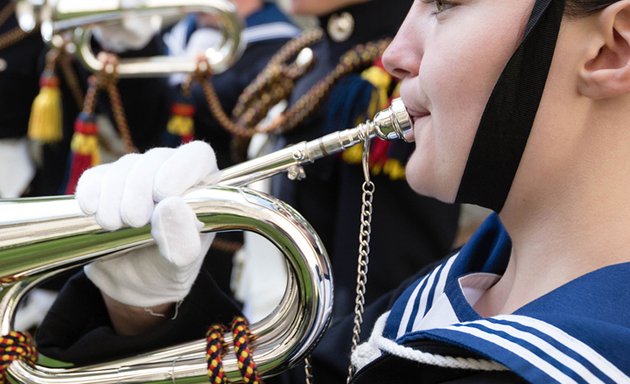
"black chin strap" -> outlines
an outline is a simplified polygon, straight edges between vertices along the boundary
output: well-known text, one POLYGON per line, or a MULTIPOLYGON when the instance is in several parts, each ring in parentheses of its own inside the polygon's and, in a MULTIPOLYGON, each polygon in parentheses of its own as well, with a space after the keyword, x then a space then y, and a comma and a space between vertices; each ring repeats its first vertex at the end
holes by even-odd
POLYGON ((456 202, 476 204, 499 212, 505 203, 522 156, 539 106, 553 56, 564 9, 564 0, 537 0, 528 24, 523 42, 507 64, 495 87, 484 112, 472 147, 460 185, 456 202))

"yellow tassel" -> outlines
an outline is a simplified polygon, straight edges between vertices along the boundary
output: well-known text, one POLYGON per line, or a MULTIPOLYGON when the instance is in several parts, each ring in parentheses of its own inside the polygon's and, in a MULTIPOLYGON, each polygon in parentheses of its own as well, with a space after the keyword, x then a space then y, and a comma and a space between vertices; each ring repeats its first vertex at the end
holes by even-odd
POLYGON ((363 150, 363 144, 357 144, 345 150, 342 155, 342 159, 349 164, 359 164, 362 162, 363 150))
POLYGON ((169 133, 179 136, 185 136, 193 134, 194 130, 194 123, 192 117, 174 115, 170 117, 167 127, 169 133))
POLYGON ((392 81, 392 78, 380 65, 376 65, 364 70, 361 76, 372 84, 375 89, 375 93, 372 98, 368 112, 370 116, 383 109, 389 104, 389 100, 388 91, 392 81))
POLYGON ((71 148, 73 152, 79 155, 85 156, 89 156, 91 159, 90 165, 93 166, 100 164, 100 151, 99 149, 98 136, 89 134, 87 135, 80 133, 75 133, 72 138, 71 144, 71 148))
POLYGON ((59 81, 55 75, 47 71, 44 73, 40 82, 41 86, 40 92, 33 102, 28 129, 28 135, 30 139, 46 143, 52 143, 61 141, 62 137, 62 110, 61 93, 59 87, 59 81))
POLYGON ((388 159, 385 164, 383 170, 385 174, 389 176, 393 180, 399 180, 405 178, 405 167, 401 163, 401 162, 395 159, 388 159))
POLYGON ((195 107, 190 104, 181 102, 183 103, 175 103, 171 109, 171 116, 167 124, 167 129, 169 133, 180 137, 183 143, 191 141, 194 137, 194 121, 193 117, 195 112, 195 107))

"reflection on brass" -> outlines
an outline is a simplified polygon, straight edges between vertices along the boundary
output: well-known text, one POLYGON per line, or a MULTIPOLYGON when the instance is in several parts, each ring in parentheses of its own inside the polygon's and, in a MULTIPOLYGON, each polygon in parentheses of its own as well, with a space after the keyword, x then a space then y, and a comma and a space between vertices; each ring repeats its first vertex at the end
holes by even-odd
MULTIPOLYGON (((302 361, 320 338, 330 322, 332 312, 333 288, 330 264, 325 249, 316 233, 300 214, 287 204, 271 196, 243 187, 253 181, 268 177, 339 151, 373 137, 388 139, 404 138, 411 130, 411 121, 401 100, 394 100, 391 107, 377 114, 373 119, 354 128, 330 134, 309 142, 304 142, 224 170, 218 173, 214 186, 191 191, 184 198, 204 225, 203 232, 243 229, 260 234, 277 246, 285 256, 288 269, 287 289, 278 307, 265 318, 251 326, 254 341, 252 345, 260 374, 264 377, 276 374, 302 361)), ((130 251, 153 243, 148 225, 142 228, 125 228, 112 232, 104 231, 92 217, 84 216, 73 196, 0 200, 0 282, 3 288, 0 292, 0 334, 6 334, 13 329, 16 309, 22 297, 42 281, 68 269, 102 258, 123 257, 130 251)), ((205 382, 207 378, 205 358, 205 339, 194 341, 132 357, 94 365, 71 368, 52 368, 15 361, 6 372, 15 382, 50 384, 95 383, 108 384, 127 382, 168 383, 180 380, 187 382, 205 382)), ((227 378, 236 381, 240 376, 234 356, 229 350, 223 363, 227 378)), ((225 334, 226 343, 231 344, 231 335, 225 334)))
MULTIPOLYGON (((172 19, 194 12, 203 12, 212 16, 223 35, 220 47, 208 49, 205 54, 213 73, 221 73, 230 67, 241 56, 245 44, 241 40, 242 23, 236 11, 235 5, 230 0, 146 0, 143 5, 135 7, 122 7, 120 1, 104 0, 95 1, 77 0, 19 0, 16 10, 17 19, 22 28, 28 31, 40 24, 42 35, 45 40, 54 45, 70 44, 69 51, 74 51, 81 62, 94 73, 102 70, 103 65, 95 56, 91 49, 91 32, 94 27, 116 24, 127 14, 131 13, 135 16, 143 17, 172 19)), ((121 60, 117 70, 120 77, 145 77, 164 76, 176 73, 192 73, 197 69, 195 60, 188 58, 183 59, 164 56, 121 60)))

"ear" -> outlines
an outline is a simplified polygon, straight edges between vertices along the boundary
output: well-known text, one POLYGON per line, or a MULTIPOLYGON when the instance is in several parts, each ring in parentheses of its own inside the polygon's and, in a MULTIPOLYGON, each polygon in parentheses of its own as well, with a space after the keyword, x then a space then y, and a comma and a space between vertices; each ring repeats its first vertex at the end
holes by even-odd
POLYGON ((597 35, 591 40, 595 46, 589 48, 591 53, 580 72, 579 91, 585 96, 595 99, 601 99, 615 97, 623 94, 630 93, 630 0, 617 1, 594 16, 597 20, 593 33, 597 35))

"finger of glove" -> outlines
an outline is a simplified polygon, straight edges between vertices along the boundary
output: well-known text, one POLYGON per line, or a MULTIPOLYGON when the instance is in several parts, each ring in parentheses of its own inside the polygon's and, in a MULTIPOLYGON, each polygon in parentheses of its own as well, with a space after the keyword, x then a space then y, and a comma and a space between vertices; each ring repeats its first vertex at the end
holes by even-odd
POLYGON ((124 188, 129 170, 140 158, 140 154, 129 154, 122 157, 108 167, 102 178, 98 207, 96 214, 96 221, 104 228, 108 230, 115 230, 121 228, 123 224, 120 211, 120 207, 124 188))
POLYGON ((186 267, 193 264, 203 258, 211 241, 209 243, 207 236, 204 236, 203 247, 200 232, 201 224, 197 219, 191 207, 187 205, 181 197, 172 196, 165 199, 156 205, 151 221, 152 228, 151 232, 158 246, 161 255, 170 262, 179 267, 186 267))
POLYGON ((75 198, 84 214, 91 215, 95 214, 98 208, 101 190, 102 180, 103 176, 111 164, 104 164, 89 169, 84 172, 79 179, 75 193, 75 198))
POLYGON ((135 227, 140 227, 149 223, 154 207, 155 203, 153 199, 153 185, 156 173, 166 160, 174 153, 175 149, 171 148, 155 148, 144 153, 130 169, 125 182, 120 209, 120 213, 123 223, 135 227))
POLYGON ((192 187, 201 183, 218 170, 214 150, 206 143, 202 141, 193 141, 177 148, 173 155, 166 161, 156 174, 153 193, 154 200, 158 202, 170 196, 179 196, 192 187))

